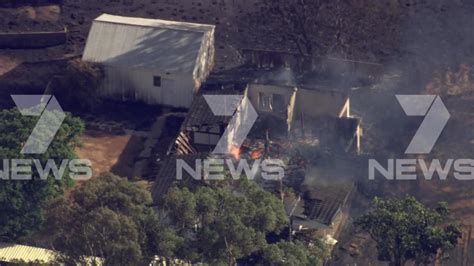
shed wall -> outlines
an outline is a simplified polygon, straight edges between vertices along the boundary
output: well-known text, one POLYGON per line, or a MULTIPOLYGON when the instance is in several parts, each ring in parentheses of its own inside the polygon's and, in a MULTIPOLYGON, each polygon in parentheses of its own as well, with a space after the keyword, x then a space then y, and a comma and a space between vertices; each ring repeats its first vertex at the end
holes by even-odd
POLYGON ((191 74, 185 75, 170 75, 159 73, 161 72, 145 69, 129 69, 120 67, 108 66, 104 66, 105 76, 102 89, 102 95, 115 97, 124 100, 129 100, 142 101, 151 104, 159 104, 176 107, 181 107, 188 108, 192 101, 194 94, 194 82, 191 74), (161 76, 161 87, 154 86, 154 76, 161 76))
POLYGON ((214 30, 204 33, 203 40, 199 54, 197 60, 195 69, 193 75, 196 81, 196 88, 199 88, 202 83, 206 80, 213 68, 214 64, 215 51, 214 42, 214 30))

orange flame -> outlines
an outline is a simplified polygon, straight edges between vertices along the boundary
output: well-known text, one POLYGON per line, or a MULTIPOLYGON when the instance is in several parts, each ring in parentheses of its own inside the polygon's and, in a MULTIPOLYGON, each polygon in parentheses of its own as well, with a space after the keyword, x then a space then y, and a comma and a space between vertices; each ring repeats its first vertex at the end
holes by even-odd
POLYGON ((237 160, 241 159, 240 158, 240 148, 236 146, 232 145, 230 148, 230 154, 237 160))
POLYGON ((254 160, 259 159, 263 156, 264 150, 265 149, 259 149, 257 150, 253 150, 251 153, 250 157, 254 160))

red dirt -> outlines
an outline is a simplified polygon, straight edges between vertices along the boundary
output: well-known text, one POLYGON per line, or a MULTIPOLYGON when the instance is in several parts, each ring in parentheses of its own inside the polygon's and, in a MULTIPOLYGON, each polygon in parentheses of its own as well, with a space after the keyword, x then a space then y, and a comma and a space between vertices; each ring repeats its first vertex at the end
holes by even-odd
POLYGON ((140 151, 139 139, 130 135, 119 135, 101 132, 97 131, 87 130, 81 138, 84 147, 76 149, 77 156, 82 159, 89 159, 92 163, 93 177, 96 177, 105 172, 111 172, 118 175, 130 177, 133 173, 134 160, 140 151))

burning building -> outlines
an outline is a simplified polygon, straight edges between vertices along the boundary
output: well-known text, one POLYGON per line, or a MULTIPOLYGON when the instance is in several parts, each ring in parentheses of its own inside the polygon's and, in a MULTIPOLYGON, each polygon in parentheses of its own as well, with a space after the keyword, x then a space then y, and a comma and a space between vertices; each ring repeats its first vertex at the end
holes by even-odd
MULTIPOLYGON (((347 93, 331 90, 317 88, 313 89, 259 84, 249 84, 244 91, 233 90, 221 91, 220 95, 243 95, 242 99, 248 99, 251 104, 258 114, 258 118, 250 133, 249 138, 271 139, 317 140, 322 146, 340 150, 344 152, 353 151, 360 152, 362 132, 360 119, 352 117, 350 111, 350 100, 347 93)), ((234 115, 239 115, 237 107, 232 115, 226 116, 215 115, 212 111, 205 99, 205 93, 195 98, 184 122, 180 133, 175 142, 170 149, 170 153, 185 154, 212 151, 228 127, 234 115)), ((237 118, 231 129, 227 130, 227 134, 234 134, 243 123, 237 118)), ((229 144, 228 151, 232 150, 235 155, 241 153, 234 148, 236 147, 229 144)), ((226 138, 232 139, 231 135, 226 138)))

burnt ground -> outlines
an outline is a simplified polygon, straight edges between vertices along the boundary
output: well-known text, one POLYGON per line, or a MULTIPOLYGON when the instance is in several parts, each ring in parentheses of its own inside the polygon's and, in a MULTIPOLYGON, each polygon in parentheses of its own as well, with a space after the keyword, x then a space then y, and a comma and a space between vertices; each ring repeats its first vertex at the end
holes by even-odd
MULTIPOLYGON (((346 1, 329 1, 335 5, 324 10, 320 21, 329 21, 313 33, 317 42, 315 54, 335 56, 380 62, 385 63, 385 72, 379 83, 371 87, 353 90, 352 94, 354 112, 362 117, 365 131, 364 144, 367 153, 374 154, 382 153, 386 156, 400 156, 419 124, 418 120, 407 120, 393 96, 398 93, 420 93, 432 77, 433 73, 462 63, 473 64, 474 47, 472 25, 474 4, 469 0, 444 0, 428 1, 408 0, 390 1, 354 1, 358 5, 348 12, 341 7, 346 1), (342 47, 333 47, 335 43, 342 43, 342 47)), ((62 6, 57 5, 0 9, 0 32, 32 31, 55 31, 66 25, 71 32, 67 44, 42 50, 16 50, 0 49, 0 106, 4 108, 11 107, 10 93, 41 93, 51 78, 63 72, 64 61, 50 61, 67 56, 81 55, 92 19, 103 13, 213 24, 217 26, 216 37, 216 72, 232 69, 244 63, 238 50, 243 48, 260 49, 265 48, 280 51, 295 51, 295 46, 288 38, 288 29, 282 28, 280 22, 266 20, 267 14, 262 14, 257 0, 65 0, 62 6)), ((110 170, 133 177, 133 164, 120 162, 140 161, 139 149, 146 141, 143 134, 150 131, 157 117, 163 114, 162 110, 144 111, 139 107, 104 105, 101 112, 78 112, 90 125, 84 137, 84 156, 92 157, 100 167, 97 171, 110 170), (130 120, 130 114, 140 113, 141 121, 130 120)), ((474 221, 472 182, 450 182, 436 182, 384 183, 376 188, 376 193, 360 195, 353 203, 353 217, 358 216, 369 207, 369 198, 375 194, 390 196, 414 195, 424 203, 431 205, 440 200, 448 201, 453 210, 453 218, 464 225, 465 238, 459 247, 452 254, 452 265, 472 265, 474 251, 467 240, 474 221)), ((444 100, 453 116, 437 146, 433 156, 448 157, 472 156, 472 113, 473 99, 455 97, 444 100)), ((380 265, 375 256, 375 247, 367 238, 356 233, 349 223, 334 254, 334 265, 380 265), (360 249, 360 254, 353 257, 346 247, 354 242, 360 249)), ((172 139, 173 132, 166 132, 154 152, 153 160, 159 159, 172 139)), ((366 180, 363 169, 367 165, 362 163, 360 178, 363 184, 366 180)))
MULTIPOLYGON (((474 121, 473 98, 468 93, 460 96, 446 96, 441 98, 452 116, 431 153, 425 156, 412 156, 403 154, 423 119, 422 117, 407 117, 394 97, 400 87, 398 86, 375 87, 362 89, 351 98, 355 110, 363 119, 365 132, 363 147, 366 153, 354 169, 358 174, 359 190, 361 194, 352 202, 351 217, 355 218, 362 214, 370 208, 370 199, 375 196, 392 197, 402 197, 410 195, 431 207, 435 207, 437 202, 444 201, 448 202, 451 212, 451 221, 460 225, 463 232, 463 237, 460 241, 457 248, 449 253, 449 260, 443 262, 439 265, 472 265, 474 258, 474 250, 472 230, 474 226, 474 181, 466 181, 456 180, 451 171, 446 180, 440 180, 437 175, 431 180, 425 180, 420 173, 417 181, 389 181, 382 178, 372 181, 368 180, 367 166, 369 158, 376 158, 381 162, 389 158, 418 158, 427 160, 438 159, 444 164, 448 158, 474 158, 474 134, 473 125, 474 121), (360 106, 369 106, 361 111, 360 106)), ((333 255, 334 259, 331 265, 387 265, 377 261, 375 244, 367 234, 362 233, 349 223, 340 238, 333 255)))
MULTIPOLYGON (((298 52, 294 44, 288 37, 293 30, 291 27, 285 28, 281 26, 281 19, 269 19, 268 12, 262 0, 181 0, 177 1, 165 0, 104 0, 100 1, 78 0, 65 0, 63 5, 54 5, 42 7, 36 7, 0 8, 0 32, 55 31, 65 26, 70 30, 69 39, 67 45, 39 51, 23 51, 16 53, 9 51, 0 51, 0 56, 2 53, 25 61, 38 61, 39 58, 58 57, 62 54, 80 54, 83 49, 92 20, 103 13, 119 15, 166 19, 182 21, 213 24, 217 26, 216 35, 216 45, 217 55, 216 70, 222 70, 232 68, 243 63, 238 50, 243 48, 262 49, 291 52, 298 52), (28 57, 23 55, 30 52, 34 53, 28 57)), ((387 17, 400 11, 391 8, 387 8, 389 0, 372 3, 369 8, 376 8, 378 17, 367 16, 364 12, 364 4, 359 3, 352 6, 358 12, 351 12, 347 6, 340 7, 330 1, 326 8, 319 15, 319 22, 330 21, 310 34, 316 38, 315 55, 335 55, 339 52, 331 46, 333 42, 342 42, 344 46, 355 46, 350 50, 353 58, 380 61, 396 48, 399 42, 398 29, 399 22, 396 18, 391 21, 384 21, 384 28, 376 26, 374 19, 381 17, 387 17), (357 21, 361 26, 359 41, 350 35, 355 29, 350 27, 357 21), (337 17, 349 18, 341 22, 333 21, 337 17)), ((401 6, 402 12, 406 13, 405 6, 401 6)))
POLYGON ((0 22, 2 26, 2 32, 7 32, 11 33, 16 32, 45 31, 59 31, 63 29, 62 23, 58 23, 61 18, 61 7, 58 5, 47 5, 43 6, 22 6, 15 8, 0 8, 0 22))

